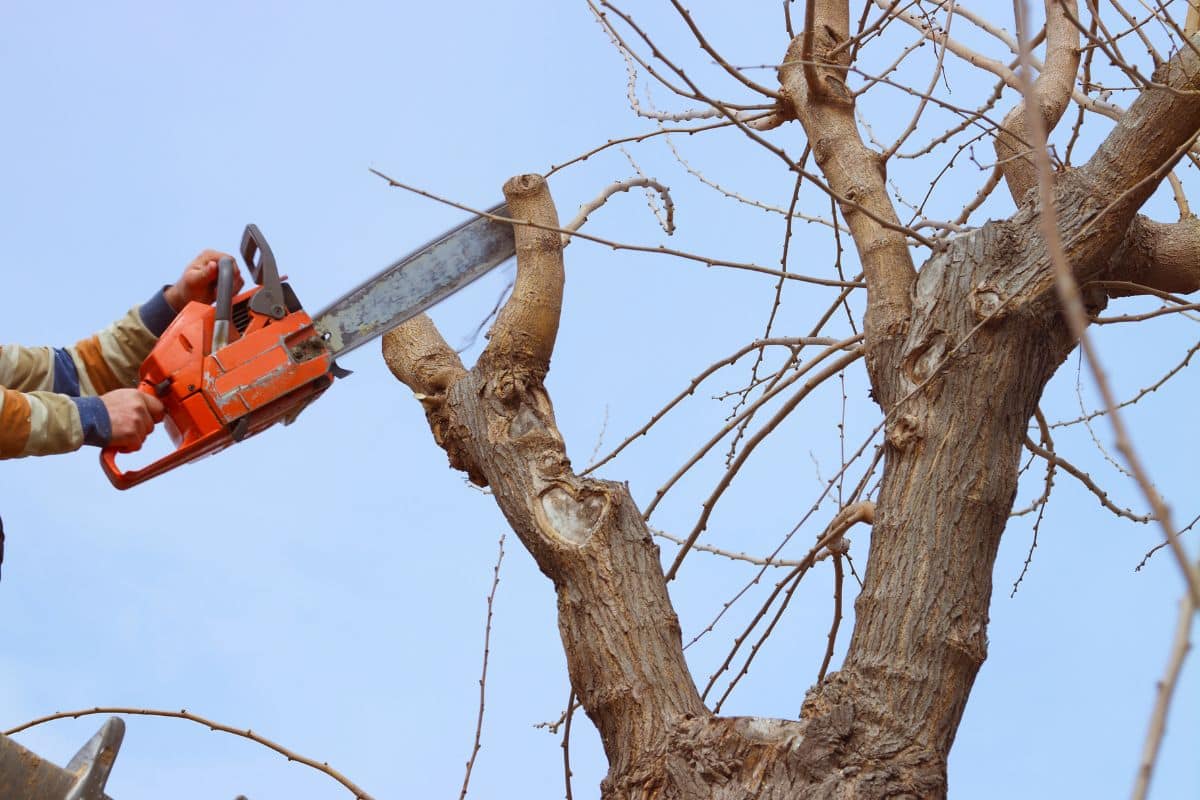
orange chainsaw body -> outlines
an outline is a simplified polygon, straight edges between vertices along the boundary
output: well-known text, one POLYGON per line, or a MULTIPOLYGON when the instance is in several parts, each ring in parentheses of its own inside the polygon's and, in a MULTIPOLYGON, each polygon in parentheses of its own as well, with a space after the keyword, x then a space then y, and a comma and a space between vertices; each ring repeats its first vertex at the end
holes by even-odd
POLYGON ((141 367, 139 390, 158 397, 165 407, 165 426, 175 447, 174 451, 142 468, 122 472, 115 463, 116 449, 105 448, 100 456, 104 471, 117 489, 126 489, 179 466, 218 451, 281 421, 290 422, 305 406, 327 389, 340 371, 324 341, 286 283, 274 285, 282 296, 269 314, 253 310, 251 299, 265 287, 257 286, 233 299, 227 344, 213 352, 215 309, 209 305, 190 302, 167 328, 141 367))

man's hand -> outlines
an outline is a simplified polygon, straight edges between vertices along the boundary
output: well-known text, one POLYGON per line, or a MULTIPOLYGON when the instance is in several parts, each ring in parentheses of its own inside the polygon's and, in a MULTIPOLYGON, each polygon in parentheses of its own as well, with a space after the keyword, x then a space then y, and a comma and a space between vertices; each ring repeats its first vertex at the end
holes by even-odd
MULTIPOLYGON (((210 304, 216 300, 216 283, 218 271, 218 260, 228 254, 213 250, 203 250, 186 268, 177 282, 165 290, 166 300, 176 312, 181 311, 188 302, 194 301, 210 304)), ((239 270, 235 270, 234 294, 238 293, 244 284, 239 270)))
POLYGON ((155 424, 164 418, 164 405, 156 398, 135 389, 124 388, 111 391, 100 397, 108 412, 111 428, 110 445, 124 452, 137 451, 153 429, 155 424))

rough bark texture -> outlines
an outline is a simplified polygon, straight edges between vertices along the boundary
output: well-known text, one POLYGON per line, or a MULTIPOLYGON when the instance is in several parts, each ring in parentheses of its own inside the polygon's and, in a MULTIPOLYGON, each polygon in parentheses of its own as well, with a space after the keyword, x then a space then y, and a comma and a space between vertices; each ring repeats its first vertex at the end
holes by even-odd
MULTIPOLYGON (((886 417, 885 465, 864 581, 846 663, 809 691, 799 721, 715 717, 705 707, 688 672, 657 549, 625 486, 573 473, 543 384, 557 328, 562 282, 561 242, 553 231, 519 225, 517 287, 476 367, 467 372, 427 321, 415 320, 385 339, 385 354, 393 372, 416 392, 451 463, 492 489, 503 514, 557 590, 560 629, 573 687, 600 734, 611 767, 601 789, 604 798, 926 798, 946 795, 946 761, 978 670, 985 659, 993 563, 1016 491, 1020 445, 1045 384, 1074 347, 1055 296, 1053 269, 1038 230, 1039 203, 1030 194, 1016 215, 955 239, 916 272, 903 237, 895 232, 881 166, 858 137, 851 98, 840 89, 839 62, 823 58, 845 40, 845 3, 813 1, 815 34, 806 45, 798 36, 780 73, 784 97, 808 133, 819 165, 842 204, 869 283, 865 341, 872 387, 886 417), (810 53, 815 66, 799 66, 810 53)), ((1134 215, 1200 125, 1200 105, 1188 94, 1153 87, 1142 94, 1088 166, 1056 175, 1055 212, 1071 271, 1078 281, 1160 277, 1163 284, 1195 289, 1194 276, 1155 259, 1173 237, 1195 237, 1192 222, 1168 232, 1134 215), (1136 138, 1138 159, 1127 155, 1136 138)), ((544 180, 524 175, 504 187, 514 217, 552 228, 558 223, 544 180)), ((1155 77, 1177 88, 1195 90, 1200 63, 1186 50, 1155 77)), ((1017 187, 1029 176, 1017 169, 1017 187)))

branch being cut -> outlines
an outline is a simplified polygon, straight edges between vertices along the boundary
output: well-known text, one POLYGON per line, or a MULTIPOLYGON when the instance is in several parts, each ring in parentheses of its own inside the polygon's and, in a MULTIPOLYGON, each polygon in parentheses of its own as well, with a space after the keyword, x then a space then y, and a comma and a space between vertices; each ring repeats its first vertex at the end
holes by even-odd
POLYGON ((486 486, 487 482, 471 455, 450 432, 452 421, 445 409, 446 394, 451 386, 467 374, 456 352, 450 347, 427 315, 421 313, 384 335, 382 347, 384 359, 394 376, 411 389, 425 411, 435 442, 446 450, 451 466, 466 473, 471 481, 478 486, 486 486))
MULTIPOLYGON (((1077 1, 1073 0, 1045 0, 1046 26, 1046 59, 1044 67, 1034 83, 1032 105, 1041 118, 1042 125, 1036 127, 1048 134, 1059 121, 1069 105, 1080 60, 1079 33, 1072 20, 1078 17, 1077 1)), ((1034 127, 1026 119, 1031 107, 1030 98, 1025 98, 1005 117, 1000 131, 994 142, 995 152, 1014 202, 1020 205, 1028 191, 1037 185, 1037 168, 1028 154, 1031 147, 1046 147, 1045 139, 1039 141, 1033 134, 1034 127)))

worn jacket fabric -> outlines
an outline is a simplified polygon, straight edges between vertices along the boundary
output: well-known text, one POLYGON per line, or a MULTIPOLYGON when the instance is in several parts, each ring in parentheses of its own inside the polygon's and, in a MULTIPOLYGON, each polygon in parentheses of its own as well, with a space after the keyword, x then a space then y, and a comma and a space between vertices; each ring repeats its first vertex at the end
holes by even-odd
POLYGON ((106 445, 112 432, 107 412, 99 396, 118 388, 136 386, 140 365, 175 314, 160 291, 148 302, 133 309, 100 332, 67 348, 0 346, 0 459, 70 452, 85 444, 106 445))

